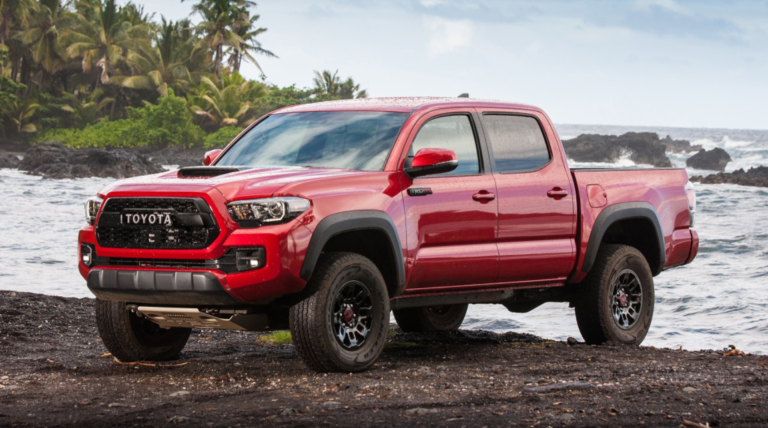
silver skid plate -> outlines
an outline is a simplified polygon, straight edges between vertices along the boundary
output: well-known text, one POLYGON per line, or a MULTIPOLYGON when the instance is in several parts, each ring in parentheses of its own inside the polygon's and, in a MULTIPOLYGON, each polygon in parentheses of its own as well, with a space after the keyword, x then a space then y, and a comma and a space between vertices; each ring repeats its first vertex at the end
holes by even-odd
POLYGON ((164 328, 193 328, 261 331, 268 329, 268 317, 264 314, 242 314, 232 315, 228 317, 219 317, 202 312, 195 308, 158 307, 140 306, 137 311, 153 322, 164 328))

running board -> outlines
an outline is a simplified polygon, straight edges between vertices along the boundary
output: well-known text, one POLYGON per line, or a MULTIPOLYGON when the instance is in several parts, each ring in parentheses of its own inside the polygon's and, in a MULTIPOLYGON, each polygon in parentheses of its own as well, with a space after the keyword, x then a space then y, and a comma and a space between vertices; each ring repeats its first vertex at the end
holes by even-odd
POLYGON ((136 311, 158 325, 163 328, 191 328, 214 329, 233 330, 256 331, 265 331, 269 329, 268 322, 268 316, 265 314, 237 314, 227 317, 215 316, 201 311, 195 308, 161 307, 139 306, 136 311))
POLYGON ((500 303, 510 300, 515 296, 515 290, 502 290, 500 291, 474 292, 468 292, 437 295, 425 295, 409 297, 398 297, 390 300, 390 306, 392 310, 405 308, 418 307, 436 306, 457 304, 500 303))

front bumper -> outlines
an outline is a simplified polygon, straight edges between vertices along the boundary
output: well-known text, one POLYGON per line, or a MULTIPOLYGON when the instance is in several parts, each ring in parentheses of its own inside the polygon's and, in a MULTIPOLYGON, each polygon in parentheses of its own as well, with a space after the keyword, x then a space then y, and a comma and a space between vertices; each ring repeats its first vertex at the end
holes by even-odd
POLYGON ((90 291, 98 298, 103 300, 129 302, 143 304, 155 304, 193 306, 207 305, 218 306, 234 306, 243 305, 242 301, 236 299, 226 291, 217 277, 212 272, 189 272, 141 270, 122 270, 93 268, 87 275, 87 285, 90 291))
MULTIPOLYGON (((197 306, 203 305, 222 306, 260 304, 280 296, 301 291, 307 283, 299 274, 311 236, 311 231, 299 222, 295 222, 253 229, 241 229, 230 223, 214 244, 204 249, 196 250, 161 250, 109 248, 99 246, 96 239, 94 226, 86 224, 79 232, 78 245, 87 244, 94 248, 96 263, 90 268, 79 261, 79 269, 83 277, 87 279, 89 288, 98 298, 117 301, 184 306, 188 305, 197 306), (246 271, 234 271, 222 263, 215 263, 225 259, 231 249, 262 247, 266 252, 266 264, 260 268, 246 271), (110 265, 99 265, 102 260, 110 260, 110 265), (123 265, 114 265, 113 261, 119 259, 123 265), (134 259, 129 266, 125 264, 127 259, 134 259), (167 264, 158 263, 162 260, 168 260, 167 264), (155 264, 142 263, 148 260, 155 264)), ((227 224, 222 219, 219 224, 227 224)))

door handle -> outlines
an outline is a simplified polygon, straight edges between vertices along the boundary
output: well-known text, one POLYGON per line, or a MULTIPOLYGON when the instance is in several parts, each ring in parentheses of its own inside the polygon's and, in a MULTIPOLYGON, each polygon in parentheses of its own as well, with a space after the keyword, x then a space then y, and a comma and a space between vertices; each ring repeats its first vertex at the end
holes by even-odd
POLYGON ((495 194, 483 190, 473 195, 473 200, 481 202, 485 202, 494 200, 495 198, 495 194))
POLYGON ((568 192, 558 187, 551 189, 547 192, 547 196, 553 198, 560 198, 568 196, 568 192))

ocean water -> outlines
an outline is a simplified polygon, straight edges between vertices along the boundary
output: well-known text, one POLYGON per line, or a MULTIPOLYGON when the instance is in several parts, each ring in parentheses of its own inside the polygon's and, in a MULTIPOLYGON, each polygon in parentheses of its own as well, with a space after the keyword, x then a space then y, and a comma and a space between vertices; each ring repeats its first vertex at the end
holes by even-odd
MULTIPOLYGON (((691 349, 719 349, 732 344, 746 352, 768 354, 768 189, 731 185, 696 185, 698 204, 696 228, 701 239, 698 257, 689 265, 667 271, 655 278, 656 300, 654 320, 644 345, 649 346, 691 349)), ((0 289, 33 292, 72 297, 91 297, 77 269, 77 232, 84 221, 83 202, 113 180, 105 179, 46 180, 9 169, 0 169, 0 222, 3 226, 0 244, 0 289)), ((573 125, 560 125, 558 129, 563 139, 572 138, 582 133, 619 134, 630 131, 650 131, 680 139, 688 139, 707 148, 720 147, 729 152, 734 160, 727 170, 768 164, 768 131, 617 127, 573 125)), ((526 332, 553 339, 580 338, 573 311, 562 303, 548 303, 526 314, 512 314, 500 305, 471 305, 462 328, 526 332)), ((626 157, 615 164, 570 163, 575 166, 635 167, 626 157)), ((684 166, 688 155, 670 157, 677 166, 684 166)), ((689 174, 706 174, 712 172, 689 170, 689 174)))

